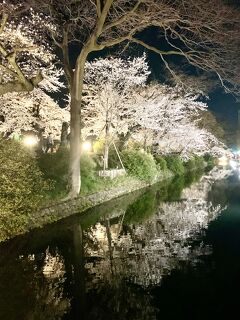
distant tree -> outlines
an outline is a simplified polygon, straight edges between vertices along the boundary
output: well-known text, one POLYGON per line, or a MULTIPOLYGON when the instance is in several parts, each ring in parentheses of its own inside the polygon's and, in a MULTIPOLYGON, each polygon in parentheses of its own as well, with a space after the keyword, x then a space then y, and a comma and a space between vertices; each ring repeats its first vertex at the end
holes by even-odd
POLYGON ((193 117, 198 117, 200 111, 204 111, 207 107, 206 103, 198 101, 199 94, 182 91, 179 86, 172 87, 155 83, 157 84, 151 84, 147 86, 140 91, 134 93, 132 98, 128 103, 136 105, 133 109, 132 117, 135 123, 138 123, 141 127, 153 130, 157 130, 163 134, 168 131, 172 127, 176 127, 177 124, 186 121, 193 117))
MULTIPOLYGON (((239 10, 226 4, 224 0, 214 0, 210 1, 200 0, 195 1, 179 0, 175 1, 163 0, 135 0, 131 1, 121 0, 84 0, 80 1, 64 0, 52 0, 48 1, 38 0, 28 0, 35 9, 43 12, 44 17, 48 17, 55 28, 47 28, 55 43, 62 50, 64 67, 71 97, 70 109, 71 115, 71 129, 70 146, 71 158, 70 162, 71 184, 70 196, 75 196, 79 193, 81 185, 80 172, 80 155, 81 111, 83 84, 85 65, 90 53, 109 48, 121 44, 135 43, 158 54, 171 74, 175 76, 166 59, 170 56, 177 56, 183 58, 185 62, 203 70, 216 74, 225 89, 239 92, 239 33, 240 15, 239 10), (154 46, 143 40, 140 33, 150 27, 154 27, 157 31, 156 42, 154 46), (79 52, 72 68, 70 62, 69 51, 71 42, 79 44, 79 52), (165 49, 167 44, 169 49, 165 49)), ((39 28, 43 28, 44 24, 40 23, 39 28)))
POLYGON ((197 126, 201 129, 206 129, 222 142, 226 142, 226 135, 224 127, 224 123, 218 119, 216 117, 210 110, 203 110, 205 111, 201 111, 200 110, 198 119, 193 119, 196 120, 197 120, 197 126))
POLYGON ((164 154, 175 153, 179 154, 182 159, 186 160, 190 159, 193 155, 197 155, 201 156, 207 153, 215 156, 219 156, 225 153, 227 153, 225 145, 206 129, 201 129, 192 123, 185 123, 171 128, 164 136, 160 135, 160 137, 156 134, 153 141, 158 144, 157 152, 164 154))
POLYGON ((134 124, 138 124, 138 130, 134 132, 135 139, 142 142, 145 147, 147 143, 146 139, 150 140, 149 142, 155 146, 155 152, 166 153, 179 153, 183 158, 187 158, 194 154, 202 155, 207 152, 215 154, 219 153, 223 151, 224 145, 211 131, 217 132, 218 127, 215 119, 214 126, 203 122, 203 117, 207 111, 207 104, 197 100, 200 96, 194 92, 187 93, 185 89, 183 92, 180 86, 173 87, 157 84, 152 84, 142 89, 141 92, 136 92, 130 102, 136 104, 132 108, 133 112, 130 118, 132 120, 130 130, 134 124))

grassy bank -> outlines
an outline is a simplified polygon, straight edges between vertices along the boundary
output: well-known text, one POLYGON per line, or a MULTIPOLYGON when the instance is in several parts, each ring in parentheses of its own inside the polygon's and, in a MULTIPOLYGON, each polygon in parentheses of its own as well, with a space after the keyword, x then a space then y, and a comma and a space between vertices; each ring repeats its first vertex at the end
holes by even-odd
MULTIPOLYGON (((32 154, 18 143, 13 141, 0 140, 1 187, 0 192, 0 203, 1 207, 0 212, 0 233, 7 237, 24 232, 28 227, 30 221, 39 219, 34 213, 39 212, 39 208, 53 206, 60 202, 67 195, 68 189, 68 171, 69 151, 66 149, 62 149, 53 154, 42 154, 38 156, 32 154)), ((171 176, 176 176, 183 177, 182 184, 191 184, 196 178, 195 170, 201 173, 206 165, 206 159, 195 156, 187 162, 183 162, 178 156, 158 156, 154 157, 150 154, 135 150, 125 150, 121 155, 125 167, 127 171, 127 175, 112 180, 108 178, 101 178, 97 176, 98 165, 95 159, 86 154, 81 157, 81 175, 82 179, 81 200, 83 204, 85 199, 92 199, 91 194, 95 197, 93 202, 86 202, 86 207, 85 209, 110 199, 157 182, 171 176)), ((45 224, 56 220, 60 217, 51 217, 51 212, 45 224)), ((176 188, 171 191, 173 195, 178 192, 176 188)))

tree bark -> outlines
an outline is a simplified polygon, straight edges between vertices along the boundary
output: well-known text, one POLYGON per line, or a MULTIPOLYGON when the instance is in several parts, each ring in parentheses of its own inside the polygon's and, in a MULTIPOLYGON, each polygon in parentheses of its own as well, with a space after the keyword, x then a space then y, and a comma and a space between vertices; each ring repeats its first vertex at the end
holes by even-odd
POLYGON ((61 141, 60 146, 63 147, 67 147, 68 143, 68 132, 69 124, 67 122, 63 122, 62 124, 61 135, 61 141))
POLYGON ((73 77, 73 80, 70 93, 71 97, 70 110, 70 162, 69 166, 70 180, 70 191, 69 195, 71 198, 76 197, 80 193, 81 185, 80 157, 81 153, 81 112, 82 92, 83 88, 84 68, 87 58, 89 51, 85 48, 83 48, 81 53, 77 59, 76 66, 73 77))
POLYGON ((104 153, 104 170, 107 170, 108 168, 109 151, 109 135, 110 123, 107 119, 105 129, 105 136, 104 153))
POLYGON ((6 93, 17 92, 29 92, 33 91, 35 87, 37 87, 39 83, 43 80, 43 77, 41 73, 38 74, 38 75, 34 77, 29 80, 27 80, 27 78, 25 82, 21 82, 20 80, 12 81, 5 83, 0 84, 0 96, 6 94, 6 93))

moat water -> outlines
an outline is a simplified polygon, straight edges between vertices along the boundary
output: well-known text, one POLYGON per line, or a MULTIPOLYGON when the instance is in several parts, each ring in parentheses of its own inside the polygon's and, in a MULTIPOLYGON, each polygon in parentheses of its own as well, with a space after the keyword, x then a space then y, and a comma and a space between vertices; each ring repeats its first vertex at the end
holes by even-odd
POLYGON ((113 320, 198 319, 233 319, 239 318, 240 262, 240 182, 238 177, 215 169, 203 177, 194 174, 178 178, 170 182, 164 182, 149 189, 126 196, 90 210, 82 216, 76 215, 44 228, 32 231, 26 235, 17 237, 0 245, 0 320, 94 320, 109 319, 113 320))

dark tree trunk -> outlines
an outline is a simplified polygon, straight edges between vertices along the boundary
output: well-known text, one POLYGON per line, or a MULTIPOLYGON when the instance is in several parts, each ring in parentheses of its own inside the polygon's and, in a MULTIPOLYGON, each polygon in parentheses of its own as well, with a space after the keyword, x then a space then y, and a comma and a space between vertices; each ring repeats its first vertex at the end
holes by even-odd
POLYGON ((63 122, 61 132, 61 141, 60 146, 63 147, 67 147, 68 143, 68 132, 69 124, 67 122, 63 122))

